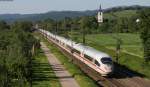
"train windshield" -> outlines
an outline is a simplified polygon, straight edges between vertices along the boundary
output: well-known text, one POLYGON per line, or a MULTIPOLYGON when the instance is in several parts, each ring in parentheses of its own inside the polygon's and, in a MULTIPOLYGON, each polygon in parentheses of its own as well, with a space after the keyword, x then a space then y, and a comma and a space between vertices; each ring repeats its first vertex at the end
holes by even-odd
POLYGON ((112 59, 108 57, 105 57, 101 59, 101 62, 104 64, 112 64, 112 59))

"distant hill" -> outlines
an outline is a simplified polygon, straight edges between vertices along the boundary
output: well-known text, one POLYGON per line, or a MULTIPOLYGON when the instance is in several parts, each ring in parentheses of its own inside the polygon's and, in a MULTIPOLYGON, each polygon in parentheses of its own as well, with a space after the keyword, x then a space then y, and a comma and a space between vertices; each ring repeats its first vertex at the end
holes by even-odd
MULTIPOLYGON (((18 20, 25 20, 34 21, 43 20, 49 18, 55 19, 56 20, 60 20, 66 17, 72 17, 70 18, 85 16, 92 16, 97 14, 97 10, 89 10, 85 11, 53 11, 45 13, 37 14, 0 14, 0 20, 4 20, 8 22, 12 22, 18 20)), ((146 6, 148 7, 144 6, 140 6, 134 5, 136 6, 127 6, 115 7, 102 10, 106 13, 106 17, 108 17, 111 15, 108 13, 112 13, 112 12, 116 14, 114 15, 118 15, 122 14, 121 15, 125 14, 129 14, 129 13, 133 15, 137 12, 135 11, 138 10, 145 8, 150 8, 150 7, 146 6)))
POLYGON ((54 11, 45 13, 37 14, 22 14, 24 15, 20 14, 4 14, 0 15, 0 20, 4 20, 8 22, 12 22, 18 20, 25 20, 34 21, 43 20, 49 18, 51 18, 55 20, 60 20, 66 17, 71 17, 71 18, 83 16, 91 16, 96 14, 98 12, 95 10, 91 11, 54 11))
POLYGON ((133 16, 136 16, 137 14, 137 10, 121 10, 123 11, 110 12, 104 14, 104 18, 116 18, 113 16, 122 17, 129 18, 133 16))

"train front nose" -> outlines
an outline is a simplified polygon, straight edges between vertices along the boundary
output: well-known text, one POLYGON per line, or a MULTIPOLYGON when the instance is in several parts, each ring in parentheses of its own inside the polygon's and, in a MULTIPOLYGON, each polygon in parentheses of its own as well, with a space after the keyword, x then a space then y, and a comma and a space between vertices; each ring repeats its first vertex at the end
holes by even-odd
POLYGON ((113 68, 110 66, 105 65, 103 68, 104 73, 103 71, 102 76, 108 76, 112 74, 113 68))
POLYGON ((112 66, 105 66, 104 68, 106 72, 112 72, 112 68, 113 70, 112 66))
POLYGON ((107 63, 104 67, 104 70, 106 74, 111 74, 113 71, 113 66, 111 65, 107 65, 107 63))

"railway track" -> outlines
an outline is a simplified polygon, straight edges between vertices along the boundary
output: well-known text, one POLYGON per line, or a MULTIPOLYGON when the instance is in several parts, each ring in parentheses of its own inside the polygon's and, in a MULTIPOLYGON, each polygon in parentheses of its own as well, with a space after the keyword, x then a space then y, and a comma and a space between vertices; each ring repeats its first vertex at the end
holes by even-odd
POLYGON ((68 57, 70 61, 71 61, 75 64, 79 66, 81 70, 94 80, 95 80, 100 87, 150 87, 150 81, 146 81, 142 78, 137 76, 134 76, 133 74, 123 71, 119 70, 115 70, 115 73, 110 77, 103 77, 98 73, 94 70, 79 60, 80 59, 75 58, 75 56, 72 56, 74 55, 65 50, 52 40, 49 38, 47 38, 47 36, 44 35, 44 37, 46 37, 46 38, 49 42, 54 44, 64 55, 68 57))

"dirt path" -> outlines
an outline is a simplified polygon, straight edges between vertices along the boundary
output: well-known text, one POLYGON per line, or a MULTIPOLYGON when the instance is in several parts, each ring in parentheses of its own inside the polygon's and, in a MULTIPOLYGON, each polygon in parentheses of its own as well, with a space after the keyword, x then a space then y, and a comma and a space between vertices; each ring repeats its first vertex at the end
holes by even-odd
POLYGON ((60 62, 50 51, 47 47, 42 41, 41 43, 41 47, 47 57, 49 62, 52 67, 52 68, 54 71, 56 75, 59 79, 60 83, 61 83, 62 87, 80 87, 76 81, 75 80, 70 74, 64 67, 60 62))

